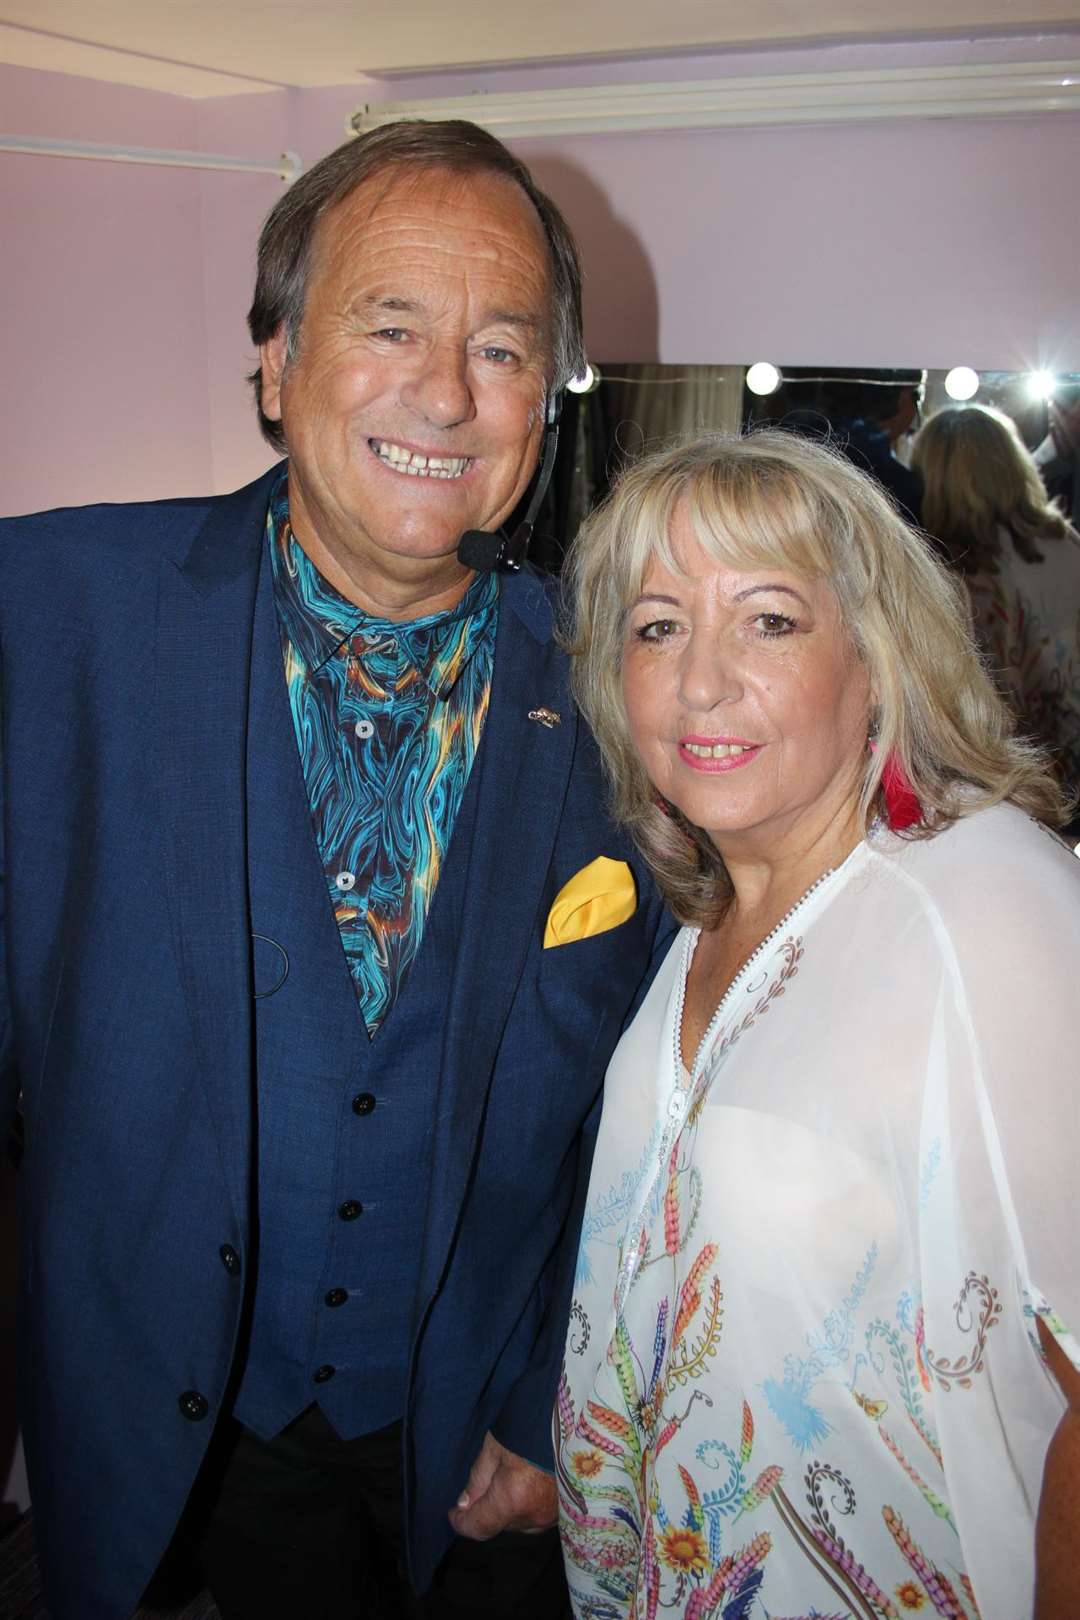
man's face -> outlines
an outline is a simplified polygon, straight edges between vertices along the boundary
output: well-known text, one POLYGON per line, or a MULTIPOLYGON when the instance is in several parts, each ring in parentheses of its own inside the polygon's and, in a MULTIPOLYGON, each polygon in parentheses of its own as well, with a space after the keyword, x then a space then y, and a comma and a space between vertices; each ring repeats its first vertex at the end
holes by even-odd
POLYGON ((297 356, 287 362, 283 331, 262 348, 264 412, 282 421, 290 457, 290 510, 297 536, 340 590, 370 594, 371 581, 416 581, 445 572, 465 529, 494 529, 511 513, 527 486, 538 457, 551 348, 549 255, 542 227, 528 199, 514 183, 500 176, 456 174, 442 169, 393 173, 369 180, 324 217, 316 234, 297 356))

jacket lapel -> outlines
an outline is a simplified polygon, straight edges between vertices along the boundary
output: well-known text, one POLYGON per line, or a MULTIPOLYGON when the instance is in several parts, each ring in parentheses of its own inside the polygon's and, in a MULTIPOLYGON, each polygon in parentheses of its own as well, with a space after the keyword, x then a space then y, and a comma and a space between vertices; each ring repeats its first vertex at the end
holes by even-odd
POLYGON ((246 808, 245 753, 253 615, 269 490, 277 468, 252 485, 216 502, 187 551, 163 563, 157 634, 157 700, 161 739, 159 769, 166 852, 164 876, 169 920, 201 1070, 240 1229, 246 1229, 252 1104, 251 1073, 251 973, 246 870, 246 808))
POLYGON ((425 1294, 434 1287, 445 1259, 445 1245, 461 1202, 501 1037, 536 927, 575 750, 578 721, 570 693, 566 658, 553 639, 552 609, 538 578, 525 575, 502 580, 491 700, 475 771, 479 773, 469 849, 462 852, 465 871, 458 946, 454 957, 441 1064, 429 1233, 439 1237, 425 1256, 425 1294), (542 707, 560 717, 550 727, 528 716, 542 707))

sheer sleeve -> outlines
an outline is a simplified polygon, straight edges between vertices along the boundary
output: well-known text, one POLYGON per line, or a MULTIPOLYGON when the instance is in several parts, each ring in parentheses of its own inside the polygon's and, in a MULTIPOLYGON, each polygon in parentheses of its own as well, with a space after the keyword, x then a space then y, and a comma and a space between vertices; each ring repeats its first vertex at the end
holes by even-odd
POLYGON ((1033 1339, 1033 1311, 1042 1315, 1076 1366, 1080 1366, 1080 1250, 1077 1237, 1076 1190, 1080 1161, 1080 862, 1057 838, 1011 811, 984 818, 983 860, 961 861, 949 877, 939 913, 953 989, 942 1008, 942 1127, 949 1148, 946 1181, 958 1229, 969 1246, 971 1268, 996 1267, 998 1288, 1010 1271, 1022 1295, 1033 1339))

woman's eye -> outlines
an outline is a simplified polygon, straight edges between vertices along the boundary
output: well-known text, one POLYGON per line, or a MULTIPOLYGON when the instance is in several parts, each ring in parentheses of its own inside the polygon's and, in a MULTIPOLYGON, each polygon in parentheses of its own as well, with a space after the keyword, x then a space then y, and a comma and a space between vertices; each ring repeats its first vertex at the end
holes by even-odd
POLYGON ((796 622, 788 616, 780 613, 770 612, 764 612, 756 616, 754 622, 758 629, 759 634, 768 638, 773 638, 789 634, 796 629, 796 622))
POLYGON ((634 633, 636 638, 641 641, 652 642, 659 642, 674 634, 677 628, 675 621, 668 619, 652 621, 635 629, 634 633))

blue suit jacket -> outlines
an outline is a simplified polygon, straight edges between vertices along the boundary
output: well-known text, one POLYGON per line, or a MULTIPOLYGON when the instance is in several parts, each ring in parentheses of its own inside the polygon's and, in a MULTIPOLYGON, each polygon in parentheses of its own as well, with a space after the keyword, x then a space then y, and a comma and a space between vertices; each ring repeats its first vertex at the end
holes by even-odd
MULTIPOLYGON (((22 1405, 31 1487, 49 1602, 57 1620, 118 1620, 130 1613, 168 1542, 229 1392, 246 1279, 221 1260, 226 1245, 246 1260, 253 1156, 252 971, 245 860, 245 744, 256 585, 270 475, 229 497, 53 512, 0 524, 6 896, 0 1003, 4 1079, 23 1088, 27 1147, 21 1179, 22 1405), (195 1420, 180 1398, 195 1390, 206 1400, 207 1418, 195 1420)), ((407 1508, 413 1575, 423 1587, 450 1538, 446 1517, 487 1428, 514 1451, 544 1461, 599 1090, 609 1055, 668 930, 642 868, 605 817, 595 747, 572 710, 565 657, 554 641, 548 586, 526 574, 503 583, 491 706, 477 763, 475 836, 450 857, 467 862, 461 928, 443 1019, 418 1059, 439 1072, 406 1411, 407 1508), (637 914, 609 933, 543 952, 546 913, 565 880, 600 853, 631 861, 639 884, 637 914), (563 717, 550 731, 526 718, 539 705, 563 717)))

